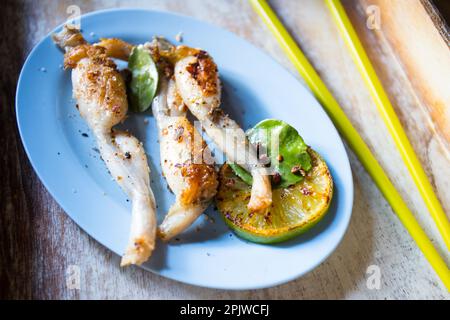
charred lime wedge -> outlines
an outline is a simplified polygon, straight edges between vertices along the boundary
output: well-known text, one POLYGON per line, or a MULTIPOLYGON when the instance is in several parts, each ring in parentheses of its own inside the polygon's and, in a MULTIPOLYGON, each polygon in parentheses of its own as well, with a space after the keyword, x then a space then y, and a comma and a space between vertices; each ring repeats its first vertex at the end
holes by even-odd
POLYGON ((260 243, 275 243, 288 240, 308 230, 324 217, 330 205, 333 193, 333 183, 331 175, 325 162, 316 152, 309 148, 308 152, 312 161, 312 167, 301 182, 287 187, 273 190, 273 202, 268 212, 264 213, 252 213, 246 208, 250 198, 251 187, 235 174, 228 164, 223 165, 220 171, 220 184, 218 193, 216 197, 217 206, 228 226, 239 236, 250 241, 260 243))

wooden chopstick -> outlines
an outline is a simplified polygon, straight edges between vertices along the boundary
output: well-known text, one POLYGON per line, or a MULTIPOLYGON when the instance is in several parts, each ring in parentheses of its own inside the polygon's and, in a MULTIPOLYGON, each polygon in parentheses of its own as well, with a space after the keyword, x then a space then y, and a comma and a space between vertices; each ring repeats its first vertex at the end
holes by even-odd
POLYGON ((320 102, 334 123, 336 127, 357 156, 380 190, 398 217, 436 272, 448 290, 450 290, 450 272, 448 267, 427 236, 388 177, 385 172, 343 111, 326 86, 293 39, 265 0, 249 0, 252 6, 268 27, 278 41, 280 45, 305 81, 313 93, 320 102))

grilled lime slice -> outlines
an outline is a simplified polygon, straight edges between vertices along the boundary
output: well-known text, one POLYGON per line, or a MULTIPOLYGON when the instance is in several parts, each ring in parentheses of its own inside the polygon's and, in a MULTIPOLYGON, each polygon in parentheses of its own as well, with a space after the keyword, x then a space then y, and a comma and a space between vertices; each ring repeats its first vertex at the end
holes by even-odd
POLYGON ((273 190, 273 202, 268 212, 264 214, 258 213, 250 213, 247 208, 252 188, 236 175, 228 164, 223 165, 220 171, 220 185, 216 200, 217 206, 228 226, 239 236, 250 241, 260 243, 275 243, 288 240, 306 231, 316 224, 326 213, 330 205, 333 193, 333 183, 331 175, 325 162, 313 149, 308 149, 313 166, 306 175, 304 180, 292 186, 273 190))

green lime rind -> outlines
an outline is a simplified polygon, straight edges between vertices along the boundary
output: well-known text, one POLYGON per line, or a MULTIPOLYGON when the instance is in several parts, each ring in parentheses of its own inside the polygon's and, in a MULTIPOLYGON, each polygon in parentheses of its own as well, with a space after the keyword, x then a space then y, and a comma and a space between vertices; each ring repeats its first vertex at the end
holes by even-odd
POLYGON ((265 244, 275 244, 284 242, 292 239, 308 231, 323 219, 323 218, 326 215, 324 214, 317 219, 309 223, 304 225, 303 227, 299 227, 290 231, 276 235, 270 236, 264 236, 252 233, 246 230, 241 228, 237 225, 232 222, 222 215, 222 217, 228 227, 239 237, 243 239, 254 243, 265 244))
POLYGON ((149 52, 142 46, 138 46, 133 49, 128 62, 128 68, 131 72, 131 80, 128 85, 129 93, 130 109, 135 112, 145 112, 150 106, 156 93, 159 79, 158 70, 149 52))

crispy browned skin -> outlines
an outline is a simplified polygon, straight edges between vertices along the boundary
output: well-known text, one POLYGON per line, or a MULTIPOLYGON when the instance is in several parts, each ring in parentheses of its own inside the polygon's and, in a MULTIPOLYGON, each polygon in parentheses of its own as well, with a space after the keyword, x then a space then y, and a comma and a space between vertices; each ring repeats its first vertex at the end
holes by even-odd
POLYGON ((203 51, 199 49, 186 46, 183 45, 175 47, 163 39, 156 38, 159 44, 163 44, 156 46, 152 46, 148 49, 150 49, 155 60, 159 61, 161 57, 166 60, 172 64, 172 66, 178 61, 183 58, 189 56, 198 54, 203 51))
POLYGON ((218 71, 216 65, 208 54, 204 51, 199 51, 195 56, 197 57, 197 61, 190 64, 187 68, 187 70, 197 82, 202 89, 205 96, 209 96, 217 94, 218 89, 216 80, 218 71))
POLYGON ((112 114, 110 115, 113 126, 125 118, 127 111, 127 104, 123 102, 126 97, 126 86, 113 61, 107 57, 105 48, 92 46, 83 44, 69 51, 65 55, 64 64, 66 68, 74 69, 83 58, 88 58, 90 62, 82 64, 79 68, 85 72, 87 76, 83 80, 83 86, 80 86, 77 94, 87 97, 93 101, 97 101, 99 107, 104 110, 109 110, 112 114))
MULTIPOLYGON (((82 79, 83 85, 79 86, 75 94, 96 102, 96 106, 99 110, 95 114, 97 118, 107 122, 108 123, 104 123, 107 127, 112 126, 123 120, 127 112, 128 106, 126 102, 126 88, 123 79, 118 71, 115 63, 111 60, 107 54, 107 49, 99 46, 93 46, 87 43, 79 31, 79 30, 71 26, 65 26, 62 32, 53 35, 53 39, 56 44, 65 50, 64 59, 64 65, 65 69, 74 69, 79 67, 80 71, 87 75, 82 79), (82 65, 78 66, 79 62, 86 59, 82 65), (111 113, 106 113, 102 111, 111 111, 111 113)), ((84 117, 82 110, 80 111, 84 117)))
MULTIPOLYGON (((186 179, 187 185, 181 193, 180 198, 182 205, 188 205, 208 201, 215 195, 218 185, 217 174, 213 164, 195 163, 190 161, 181 165, 181 175, 186 179)), ((195 150, 195 154, 192 155, 194 162, 195 162, 195 157, 201 158, 207 148, 206 141, 202 140, 202 145, 198 147, 194 146, 194 135, 198 133, 186 117, 180 117, 178 121, 178 126, 176 127, 178 132, 182 130, 182 134, 175 137, 176 143, 183 143, 184 138, 192 145, 190 149, 195 150)))
POLYGON ((65 25, 62 31, 58 33, 53 34, 52 37, 53 40, 61 49, 66 50, 70 48, 75 48, 80 45, 88 43, 81 34, 79 29, 74 26, 70 25, 65 25))
POLYGON ((106 38, 108 39, 103 39, 98 43, 95 45, 102 47, 106 49, 106 55, 110 57, 122 60, 127 61, 134 47, 134 45, 128 43, 120 39, 114 38, 106 38))
POLYGON ((177 196, 177 200, 182 207, 188 208, 194 206, 207 205, 216 193, 218 185, 217 174, 212 159, 205 163, 204 157, 208 156, 210 152, 205 141, 203 140, 198 132, 184 115, 185 111, 181 110, 181 116, 168 115, 168 118, 158 118, 158 124, 160 127, 161 161, 164 173, 169 185, 177 196))
POLYGON ((190 188, 184 190, 180 196, 182 204, 185 205, 192 204, 200 200, 206 198, 201 194, 206 190, 214 190, 214 194, 217 188, 218 184, 217 179, 217 174, 212 166, 201 164, 190 164, 182 167, 182 175, 188 178, 188 182, 190 186, 190 188))

